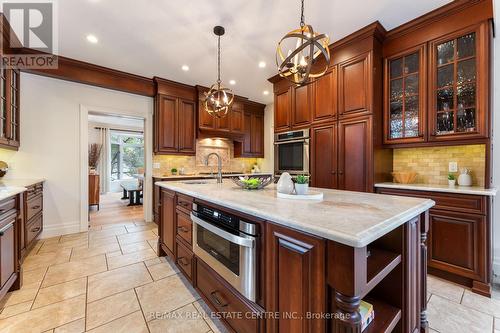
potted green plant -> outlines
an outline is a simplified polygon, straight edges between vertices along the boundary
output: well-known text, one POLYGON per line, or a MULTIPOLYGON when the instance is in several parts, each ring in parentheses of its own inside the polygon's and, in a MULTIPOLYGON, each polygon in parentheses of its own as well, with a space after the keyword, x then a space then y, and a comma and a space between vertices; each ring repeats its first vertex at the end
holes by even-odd
POLYGON ((171 170, 171 174, 173 175, 177 175, 178 170, 176 168, 172 168, 171 170))
POLYGON ((295 180, 295 190, 297 195, 303 195, 307 194, 309 185, 309 176, 303 175, 298 175, 295 180))
POLYGON ((455 186, 456 178, 454 174, 450 173, 448 175, 448 183, 450 187, 451 187, 455 186))

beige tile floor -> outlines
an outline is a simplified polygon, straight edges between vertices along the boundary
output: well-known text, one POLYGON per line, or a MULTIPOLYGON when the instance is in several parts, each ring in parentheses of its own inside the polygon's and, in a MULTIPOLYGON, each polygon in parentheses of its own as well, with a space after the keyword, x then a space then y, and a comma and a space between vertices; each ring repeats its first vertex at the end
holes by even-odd
MULTIPOLYGON (((0 303, 0 332, 63 332, 70 333, 93 332, 182 332, 226 332, 219 321, 209 318, 207 306, 170 261, 156 256, 157 229, 155 224, 140 222, 108 225, 92 226, 90 232, 68 235, 39 241, 23 263, 23 286, 21 290, 9 293, 0 303)), ((463 287, 429 276, 428 283, 428 312, 431 332, 449 333, 472 332, 500 333, 500 292, 495 291, 493 298, 489 299, 472 293, 463 287)))

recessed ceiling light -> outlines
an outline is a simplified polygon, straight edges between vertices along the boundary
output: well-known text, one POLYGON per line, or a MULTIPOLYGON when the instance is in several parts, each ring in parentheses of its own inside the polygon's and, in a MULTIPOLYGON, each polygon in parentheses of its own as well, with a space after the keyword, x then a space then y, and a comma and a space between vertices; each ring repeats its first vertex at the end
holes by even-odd
POLYGON ((266 91, 263 91, 263 95, 269 95, 269 91, 268 90, 264 90, 266 91))
POLYGON ((229 80, 229 84, 231 85, 235 85, 236 83, 236 81, 234 80, 229 80))
POLYGON ((95 35, 89 34, 86 37, 87 41, 94 44, 98 43, 98 39, 95 35))
POLYGON ((260 61, 258 65, 260 69, 261 68, 265 68, 266 66, 266 62, 262 61, 260 61))
POLYGON ((183 71, 189 71, 189 69, 190 69, 188 65, 182 65, 182 67, 181 67, 183 71))

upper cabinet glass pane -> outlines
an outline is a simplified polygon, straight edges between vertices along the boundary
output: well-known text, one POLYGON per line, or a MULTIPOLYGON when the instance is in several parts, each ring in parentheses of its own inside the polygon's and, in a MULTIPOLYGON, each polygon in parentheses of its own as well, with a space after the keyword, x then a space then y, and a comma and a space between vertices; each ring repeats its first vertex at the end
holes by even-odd
POLYGON ((414 73, 419 71, 419 53, 417 52, 412 54, 405 57, 404 60, 404 70, 405 74, 407 74, 414 73))
POLYGON ((437 48, 437 64, 440 65, 446 64, 454 60, 455 48, 455 40, 451 40, 438 45, 437 48))
POLYGON ((462 85, 462 84, 471 83, 475 81, 476 77, 476 64, 475 58, 458 62, 457 71, 457 84, 462 85))
POLYGON ((402 98, 403 88, 403 81, 402 79, 399 79, 391 81, 391 88, 390 86, 391 94, 391 100, 399 100, 402 98))
POLYGON ((390 77, 393 78, 394 78, 402 76, 403 71, 402 68, 403 62, 403 58, 397 58, 399 59, 392 60, 390 63, 390 77))
POLYGON ((476 47, 475 40, 475 33, 472 33, 459 38, 458 37, 457 49, 457 53, 458 59, 474 56, 476 47))
POLYGON ((453 64, 448 65, 444 66, 438 68, 437 78, 438 84, 438 88, 442 88, 453 84, 454 68, 453 64))
POLYGON ((418 74, 412 74, 414 75, 410 75, 405 78, 405 94, 408 95, 417 94, 419 91, 419 78, 418 74))

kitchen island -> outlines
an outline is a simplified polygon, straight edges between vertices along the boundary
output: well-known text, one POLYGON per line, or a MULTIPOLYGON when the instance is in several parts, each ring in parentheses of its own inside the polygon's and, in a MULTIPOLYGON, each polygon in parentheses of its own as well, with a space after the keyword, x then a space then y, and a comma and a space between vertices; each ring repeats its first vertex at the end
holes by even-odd
POLYGON ((277 198, 274 184, 260 191, 242 190, 229 181, 218 185, 211 181, 186 181, 182 182, 156 182, 161 188, 161 222, 159 226, 159 253, 171 256, 182 271, 216 313, 243 313, 242 317, 223 317, 223 322, 236 332, 361 332, 360 304, 362 300, 374 305, 375 319, 364 332, 414 332, 427 330, 426 308, 426 235, 428 228, 427 211, 435 204, 432 200, 323 189, 314 189, 324 192, 323 201, 300 201, 277 198), (257 231, 254 245, 256 249, 255 266, 256 291, 255 298, 244 297, 232 280, 217 273, 212 260, 201 259, 195 252, 202 234, 196 207, 239 218, 254 223, 257 231))

